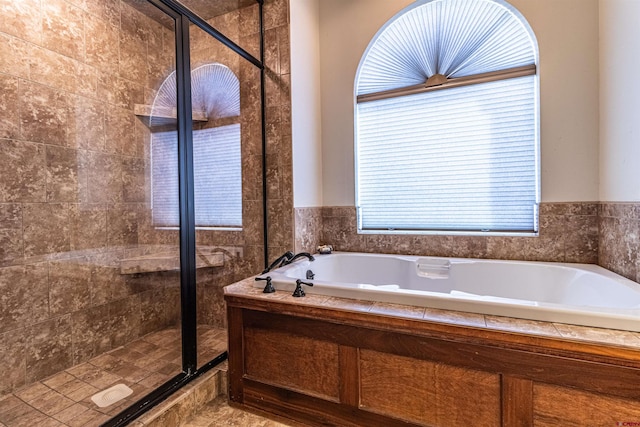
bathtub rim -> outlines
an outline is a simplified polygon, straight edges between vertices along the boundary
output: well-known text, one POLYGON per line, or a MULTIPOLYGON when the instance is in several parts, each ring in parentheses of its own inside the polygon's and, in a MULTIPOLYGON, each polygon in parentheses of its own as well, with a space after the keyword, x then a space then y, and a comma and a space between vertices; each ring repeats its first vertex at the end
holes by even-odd
MULTIPOLYGON (((363 289, 356 284, 313 281, 314 287, 305 287, 305 292, 311 295, 317 295, 383 303, 388 303, 493 316, 498 316, 546 322, 636 332, 640 332, 640 307, 621 309, 587 306, 573 306, 554 303, 529 301, 509 298, 476 296, 401 289, 390 291, 386 289, 374 288, 363 289)), ((556 267, 575 268, 602 275, 634 290, 640 292, 640 285, 633 281, 595 264, 564 263, 531 261, 470 258, 436 257, 413 255, 349 252, 335 252, 331 255, 365 256, 370 257, 382 256, 411 260, 422 258, 448 259, 452 262, 496 262, 516 265, 521 264, 550 265, 556 267)), ((286 272, 294 268, 312 266, 312 262, 305 259, 269 272, 276 290, 292 292, 295 288, 295 279, 285 276, 286 272)), ((254 287, 262 287, 264 282, 255 282, 254 287)), ((315 255, 320 258, 326 255, 315 255)))

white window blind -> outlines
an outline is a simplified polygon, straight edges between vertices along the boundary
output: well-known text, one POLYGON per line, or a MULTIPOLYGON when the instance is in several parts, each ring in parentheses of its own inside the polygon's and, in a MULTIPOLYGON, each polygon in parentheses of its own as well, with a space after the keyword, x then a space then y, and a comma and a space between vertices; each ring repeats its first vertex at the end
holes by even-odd
POLYGON ((358 136, 358 197, 362 229, 377 230, 397 229, 402 230, 533 231, 536 201, 537 161, 535 126, 535 81, 533 76, 519 78, 358 104, 357 110, 358 136))
MULTIPOLYGON (((194 191, 195 219, 197 227, 237 228, 242 226, 241 126, 236 124, 193 130, 194 191)), ((197 67, 191 71, 192 103, 193 116, 199 120, 213 121, 219 119, 226 119, 226 123, 237 121, 240 111, 240 91, 238 77, 226 66, 217 62, 197 67)), ((178 163, 177 133, 173 131, 155 131, 151 137, 152 165, 152 208, 153 224, 157 226, 179 227, 178 163)), ((154 101, 151 123, 155 121, 166 126, 167 112, 175 114, 176 96, 175 71, 162 84, 154 101)))
POLYGON ((440 74, 450 78, 456 78, 528 65, 536 63, 537 54, 533 34, 517 11, 506 2, 499 0, 419 0, 402 11, 388 22, 376 35, 363 56, 358 73, 356 93, 360 95, 424 83, 431 75, 440 74))
MULTIPOLYGON (((193 131, 195 213, 196 227, 242 227, 242 193, 240 124, 193 131)), ((153 202, 153 221, 156 226, 179 226, 179 220, 177 139, 175 132, 162 132, 153 134, 152 147, 153 202)))
POLYGON ((152 135, 151 146, 152 180, 152 211, 153 225, 160 226, 175 227, 179 226, 179 196, 178 163, 177 133, 172 131, 170 132, 157 132, 152 135))
POLYGON ((196 226, 242 227, 242 191, 240 123, 216 128, 194 131, 194 178, 196 226))
POLYGON ((356 103, 356 195, 360 230, 378 231, 397 230, 473 232, 537 232, 537 205, 539 200, 538 127, 538 82, 535 67, 531 75, 479 79, 465 86, 443 86, 437 90, 421 91, 420 86, 437 73, 447 80, 524 67, 533 67, 537 62, 537 48, 533 34, 522 16, 503 0, 422 0, 415 3, 394 17, 374 37, 361 61, 356 80, 356 95, 382 94, 356 103), (417 86, 417 93, 401 90, 417 86))

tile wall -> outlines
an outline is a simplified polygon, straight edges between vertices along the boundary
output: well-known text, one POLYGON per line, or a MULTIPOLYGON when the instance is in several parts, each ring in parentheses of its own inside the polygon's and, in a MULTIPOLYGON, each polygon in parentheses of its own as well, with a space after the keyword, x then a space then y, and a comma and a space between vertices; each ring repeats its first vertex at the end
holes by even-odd
POLYGON ((630 279, 640 283, 640 203, 610 203, 604 202, 600 204, 599 217, 600 240, 599 249, 599 265, 630 279))
POLYGON ((640 283, 640 203, 577 202, 573 203, 542 203, 540 209, 540 232, 538 237, 500 237, 409 235, 357 234, 355 207, 335 207, 295 208, 294 213, 296 230, 295 249, 315 251, 316 244, 332 244, 335 250, 348 251, 390 253, 455 257, 487 258, 536 261, 547 261, 598 264, 625 277, 640 283))
POLYGON ((265 2, 264 19, 265 30, 266 102, 266 117, 267 201, 269 258, 273 259, 291 248, 294 237, 293 198, 292 141, 290 77, 289 4, 289 0, 269 0, 265 2))
POLYGON ((323 241, 322 230, 323 232, 323 219, 322 214, 323 208, 317 207, 311 208, 298 208, 294 209, 295 236, 294 247, 296 253, 303 252, 315 253, 318 247, 323 241))
POLYGON ((176 323, 178 291, 173 276, 160 274, 156 279, 120 275, 116 265, 127 251, 140 243, 175 244, 175 236, 158 236, 150 225, 148 211, 147 158, 149 131, 133 114, 134 103, 146 103, 159 79, 163 79, 173 66, 169 31, 119 1, 19 1, 0 0, 0 65, 0 342, 0 366, 5 374, 0 379, 0 393, 34 381, 81 362, 139 336, 176 323))
MULTIPOLYGON (((75 365, 141 336, 179 323, 179 277, 177 271, 121 275, 118 261, 134 254, 178 250, 178 233, 174 230, 157 230, 152 223, 150 205, 150 130, 134 113, 135 104, 150 105, 161 82, 174 70, 173 32, 121 0, 0 0, 0 109, 0 296, 0 359, 0 395, 75 365)), ((199 322, 217 326, 226 322, 221 287, 259 271, 263 264, 261 152, 259 79, 233 57, 217 52, 216 60, 236 61, 234 66, 241 79, 244 232, 197 231, 197 244, 216 248, 225 253, 225 267, 198 269, 199 322)), ((277 43, 288 46, 288 16, 285 1, 272 0, 265 3, 271 65, 269 85, 271 176, 286 177, 280 168, 292 159, 280 126, 289 120, 288 110, 280 102, 288 93, 288 78, 287 49, 277 43)), ((258 34, 242 34, 238 28, 257 28, 257 7, 252 7, 213 18, 212 23, 241 44, 258 49, 258 34)), ((272 234, 278 248, 293 234, 291 218, 280 218, 281 205, 292 207, 289 193, 278 194, 272 188, 272 197, 279 197, 272 234)))

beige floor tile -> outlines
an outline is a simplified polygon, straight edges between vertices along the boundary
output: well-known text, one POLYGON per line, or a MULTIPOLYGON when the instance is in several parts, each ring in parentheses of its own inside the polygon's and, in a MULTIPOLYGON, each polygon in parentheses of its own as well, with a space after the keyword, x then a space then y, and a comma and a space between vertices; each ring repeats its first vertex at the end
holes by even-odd
MULTIPOLYGON (((27 385, 11 394, 0 397, 0 427, 39 427, 78 426, 87 427, 98 426, 181 371, 180 352, 180 329, 171 328, 141 338, 129 344, 53 375, 42 381, 27 385), (134 394, 124 400, 106 408, 98 408, 90 398, 96 393, 118 383, 123 383, 134 390, 134 394)), ((226 330, 199 326, 200 360, 204 360, 203 355, 210 355, 216 353, 211 349, 226 349, 226 330)), ((243 413, 237 415, 239 422, 250 422, 245 426, 251 425, 262 426, 263 420, 243 413)), ((211 422, 202 426, 213 426, 217 423, 226 423, 210 413, 211 422)), ((199 419, 198 423, 207 423, 207 417, 199 419)), ((220 425, 241 425, 232 420, 232 424, 217 424, 220 425)), ((270 427, 276 427, 270 424, 264 424, 270 427)))
POLYGON ((48 392, 29 402, 30 405, 46 415, 51 416, 73 405, 75 402, 59 393, 53 390, 49 390, 48 392))
POLYGON ((54 418, 63 423, 65 423, 89 410, 89 408, 82 404, 77 403, 61 411, 53 416, 54 418))
POLYGON ((249 412, 229 406, 226 396, 221 396, 198 410, 197 413, 186 422, 185 426, 192 427, 210 427, 214 426, 243 427, 301 427, 302 425, 298 423, 285 423, 277 421, 249 412))

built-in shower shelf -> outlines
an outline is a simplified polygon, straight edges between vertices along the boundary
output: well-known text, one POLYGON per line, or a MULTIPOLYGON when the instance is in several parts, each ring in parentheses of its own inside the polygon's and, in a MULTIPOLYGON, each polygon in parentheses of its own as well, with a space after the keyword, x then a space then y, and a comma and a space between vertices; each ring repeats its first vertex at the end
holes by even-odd
MULTIPOLYGON (((172 126, 176 126, 177 122, 177 112, 176 108, 172 108, 154 107, 150 105, 138 104, 134 104, 134 113, 147 127, 152 128, 172 126)), ((192 111, 193 122, 203 123, 209 120, 207 116, 202 112, 192 111)))
MULTIPOLYGON (((120 273, 122 275, 167 271, 176 271, 180 269, 180 263, 179 254, 177 251, 167 252, 155 253, 132 257, 120 260, 120 273)), ((219 251, 212 251, 205 249, 198 249, 196 253, 196 268, 221 267, 224 263, 224 254, 219 251)))

